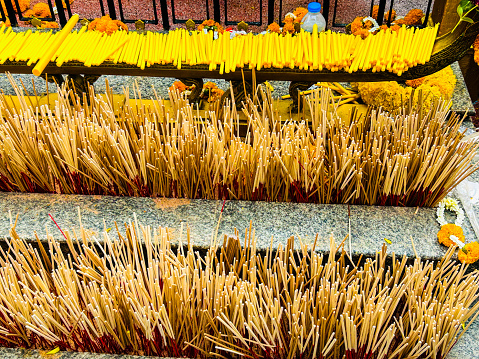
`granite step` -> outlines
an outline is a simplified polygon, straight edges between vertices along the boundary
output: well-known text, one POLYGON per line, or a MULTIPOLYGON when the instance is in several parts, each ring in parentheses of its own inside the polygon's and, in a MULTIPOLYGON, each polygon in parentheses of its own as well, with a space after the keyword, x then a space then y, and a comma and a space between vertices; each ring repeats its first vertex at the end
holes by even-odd
MULTIPOLYGON (((114 228, 115 220, 119 225, 137 219, 140 224, 155 227, 161 226, 172 228, 172 244, 185 243, 186 230, 189 226, 191 240, 194 246, 207 248, 215 235, 232 235, 236 227, 241 233, 251 225, 255 230, 258 249, 276 248, 291 236, 300 237, 304 243, 312 244, 318 233, 317 250, 325 253, 329 251, 329 239, 332 234, 338 243, 350 232, 353 255, 373 256, 388 241, 388 252, 415 258, 411 237, 414 242, 417 255, 423 259, 440 260, 445 252, 445 248, 438 244, 436 234, 439 229, 434 208, 381 207, 369 206, 327 205, 238 201, 199 200, 151 198, 42 194, 0 193, 0 238, 8 239, 10 226, 19 214, 16 230, 20 237, 33 241, 35 231, 41 240, 46 240, 46 233, 50 233, 60 242, 64 240, 59 230, 48 214, 51 214, 62 230, 79 229, 79 213, 84 229, 93 234, 99 234, 106 228, 114 228)), ((113 358, 130 359, 143 357, 64 352, 46 356, 45 352, 6 348, 0 350, 0 358, 69 358, 82 359, 91 358, 106 359, 113 358)), ((479 358, 479 321, 476 321, 457 343, 447 359, 470 359, 479 358)), ((474 232, 466 217, 463 227, 467 240, 474 240, 474 232)))

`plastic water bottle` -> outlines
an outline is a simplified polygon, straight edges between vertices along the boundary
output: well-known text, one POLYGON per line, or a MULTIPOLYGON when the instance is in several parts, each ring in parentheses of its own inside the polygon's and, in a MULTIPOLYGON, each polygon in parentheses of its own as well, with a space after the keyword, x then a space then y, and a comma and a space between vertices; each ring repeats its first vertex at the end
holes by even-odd
POLYGON ((317 2, 312 2, 308 4, 308 12, 302 20, 303 22, 301 26, 302 29, 311 33, 313 32, 313 28, 314 24, 317 24, 318 32, 324 31, 326 27, 326 22, 324 18, 320 12, 321 8, 321 4, 317 2))

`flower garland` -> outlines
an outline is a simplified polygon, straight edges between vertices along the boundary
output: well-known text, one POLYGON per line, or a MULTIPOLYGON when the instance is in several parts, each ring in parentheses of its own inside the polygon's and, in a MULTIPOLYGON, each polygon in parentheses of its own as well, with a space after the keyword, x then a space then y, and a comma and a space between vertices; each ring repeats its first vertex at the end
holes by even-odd
POLYGON ((457 217, 454 224, 459 227, 461 226, 464 220, 464 212, 459 206, 458 201, 450 197, 445 197, 439 204, 437 211, 437 219, 438 223, 442 226, 448 224, 444 217, 444 213, 446 209, 456 213, 457 217))
MULTIPOLYGON (((378 5, 374 5, 371 17, 356 17, 351 24, 351 33, 354 35, 361 36, 364 40, 368 35, 379 33, 379 30, 384 30, 388 29, 388 25, 383 25, 379 26, 376 21, 378 14, 378 5)), ((399 31, 401 25, 407 25, 409 26, 421 24, 424 14, 421 9, 411 9, 404 18, 396 19, 396 14, 395 10, 392 10, 391 17, 392 24, 389 28, 393 31, 399 31)), ((384 20, 387 21, 389 17, 389 12, 386 12, 384 16, 384 20)))
POLYGON ((202 31, 205 29, 208 31, 216 31, 219 33, 223 33, 224 31, 223 27, 217 22, 216 22, 213 20, 209 19, 209 20, 202 21, 204 22, 198 26, 198 31, 202 31))
POLYGON ((122 22, 118 20, 112 20, 109 15, 102 16, 104 17, 94 19, 88 26, 88 30, 93 31, 105 32, 108 36, 119 30, 128 31, 128 27, 122 22))
POLYGON ((464 245, 465 239, 461 226, 464 220, 464 211, 460 208, 458 202, 454 199, 446 196, 439 204, 437 211, 437 221, 441 226, 441 230, 437 233, 438 240, 440 243, 448 247, 455 245, 457 245, 460 249, 458 253, 458 258, 462 263, 471 264, 479 260, 479 243, 476 241, 465 244, 464 245), (456 213, 457 216, 454 224, 447 222, 444 217, 444 213, 446 209, 456 213))
MULTIPOLYGON (((353 87, 357 87, 359 93, 365 104, 380 107, 389 112, 393 112, 401 107, 401 103, 407 103, 411 97, 413 88, 423 91, 423 108, 428 109, 436 98, 451 98, 457 81, 452 68, 449 66, 431 75, 418 79, 406 81, 406 87, 402 86, 397 81, 381 82, 363 82, 354 84, 353 87)), ((417 95, 414 95, 413 104, 417 107, 417 95)))
POLYGON ((462 230, 461 226, 464 219, 464 212, 459 206, 458 202, 452 198, 448 197, 443 199, 439 204, 437 211, 437 220, 441 227, 441 228, 437 235, 439 242, 444 245, 448 247, 455 245, 459 246, 460 248, 464 247, 465 237, 462 230), (453 224, 447 222, 444 217, 444 213, 446 209, 456 213, 457 217, 455 223, 453 224))

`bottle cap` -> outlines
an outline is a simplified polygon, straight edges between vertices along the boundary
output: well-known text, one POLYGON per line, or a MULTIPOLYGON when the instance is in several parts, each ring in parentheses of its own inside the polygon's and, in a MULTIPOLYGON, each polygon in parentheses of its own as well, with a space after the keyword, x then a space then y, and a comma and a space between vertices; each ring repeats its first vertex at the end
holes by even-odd
POLYGON ((320 12, 321 8, 321 4, 317 2, 312 2, 308 4, 308 11, 311 13, 316 13, 320 12))

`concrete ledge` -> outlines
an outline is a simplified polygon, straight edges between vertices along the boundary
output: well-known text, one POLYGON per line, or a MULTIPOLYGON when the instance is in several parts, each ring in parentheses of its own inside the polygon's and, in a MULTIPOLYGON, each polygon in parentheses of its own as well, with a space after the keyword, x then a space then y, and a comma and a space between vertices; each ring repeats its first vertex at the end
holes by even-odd
MULTIPOLYGON (((223 201, 150 198, 15 193, 0 193, 0 237, 8 237, 10 222, 18 214, 17 232, 22 238, 33 239, 35 230, 41 239, 46 239, 46 229, 60 242, 64 239, 48 214, 52 215, 63 230, 79 227, 78 208, 80 211, 84 228, 94 234, 100 234, 105 228, 113 228, 116 220, 120 228, 124 222, 132 221, 135 213, 141 224, 155 227, 162 226, 172 228, 173 243, 178 243, 182 235, 183 244, 186 239, 186 228, 189 227, 193 244, 200 247, 208 247, 219 223, 218 235, 226 234, 232 235, 236 227, 242 234, 251 222, 256 234, 258 249, 267 249, 272 242, 275 248, 289 237, 293 235, 302 239, 304 243, 312 244, 318 233, 317 250, 327 252, 329 249, 329 235, 333 235, 337 242, 343 240, 348 233, 348 205, 329 205, 236 201, 226 201, 220 218, 223 201)), ((350 206, 351 240, 353 253, 371 256, 380 250, 386 238, 392 242, 388 247, 388 252, 415 257, 411 241, 412 235, 418 256, 425 259, 440 259, 445 252, 445 248, 438 244, 436 235, 439 229, 434 208, 350 206)), ((473 230, 466 218, 463 226, 467 241, 475 240, 473 230)))

